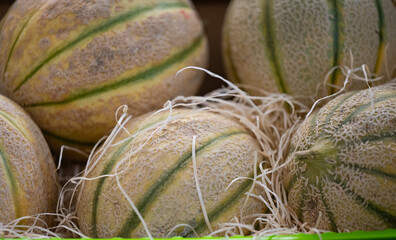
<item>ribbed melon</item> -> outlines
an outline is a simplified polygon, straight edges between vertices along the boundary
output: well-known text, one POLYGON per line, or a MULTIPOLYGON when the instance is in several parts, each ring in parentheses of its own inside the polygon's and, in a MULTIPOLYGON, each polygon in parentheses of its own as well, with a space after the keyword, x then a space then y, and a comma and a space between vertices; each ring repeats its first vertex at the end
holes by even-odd
POLYGON ((308 222, 311 227, 335 231, 378 230, 396 227, 396 86, 382 86, 366 90, 347 93, 336 98, 305 120, 299 128, 292 141, 291 153, 288 160, 290 162, 284 173, 285 184, 288 194, 288 203, 302 222, 308 222))
MULTIPOLYGON (((37 125, 33 122, 28 114, 14 102, 5 97, 0 95, 0 201, 0 223, 6 224, 15 219, 25 216, 30 216, 41 213, 54 213, 56 205, 58 189, 55 165, 48 146, 44 138, 37 125)), ((28 224, 32 222, 24 220, 18 224, 28 224)), ((40 219, 47 220, 52 219, 45 216, 40 219)))
MULTIPOLYGON (((223 27, 223 53, 228 77, 235 82, 253 86, 248 91, 255 95, 261 95, 263 91, 286 93, 297 97, 306 104, 312 104, 314 99, 336 92, 337 87, 328 87, 327 91, 323 86, 317 86, 324 83, 327 73, 335 66, 351 66, 351 52, 353 56, 353 68, 360 67, 364 64, 368 66, 373 76, 384 76, 383 82, 396 75, 396 4, 386 0, 327 0, 301 1, 279 0, 234 0, 230 4, 223 27)), ((342 87, 345 77, 338 69, 332 73, 327 80, 328 84, 342 87)), ((348 89, 360 89, 367 86, 364 82, 352 81, 348 89)))
MULTIPOLYGON (((154 237, 164 237, 178 224, 190 224, 198 235, 205 235, 209 233, 204 217, 198 196, 193 170, 192 144, 194 135, 196 138, 195 153, 197 174, 202 197, 209 221, 214 230, 218 229, 221 223, 230 221, 234 216, 246 218, 250 214, 263 212, 264 207, 261 201, 251 198, 244 207, 247 192, 251 189, 253 181, 249 179, 239 179, 226 190, 231 181, 238 177, 254 177, 256 153, 257 161, 261 162, 256 142, 241 125, 232 120, 208 111, 173 110, 172 119, 162 128, 158 128, 168 116, 170 112, 164 112, 148 120, 146 115, 124 125, 131 135, 124 132, 115 138, 113 144, 117 143, 106 150, 102 158, 93 160, 89 166, 90 172, 87 176, 92 177, 115 173, 116 164, 120 164, 118 171, 124 171, 119 174, 120 183, 136 206, 147 224, 149 230, 154 237), (120 163, 125 157, 127 161, 120 163), (141 132, 136 135, 138 128, 141 132)), ((139 219, 117 185, 115 177, 104 177, 96 180, 84 181, 80 192, 77 211, 80 229, 89 236, 102 238, 117 237, 134 237, 147 236, 139 219)), ((188 227, 182 226, 173 231, 170 235, 193 236, 194 232, 188 227)), ((249 219, 244 219, 244 223, 249 223, 249 219)))
POLYGON ((195 71, 185 71, 175 78, 175 73, 183 67, 191 65, 205 67, 207 59, 207 44, 201 21, 189 0, 136 0, 132 1, 96 0, 92 1, 80 0, 65 0, 45 1, 17 0, 7 14, 0 35, 0 90, 25 108, 41 128, 53 147, 59 144, 76 145, 89 150, 97 140, 109 131, 115 123, 115 111, 120 105, 127 104, 132 115, 139 115, 160 107, 167 100, 179 95, 190 95, 196 92, 202 80, 202 73, 195 71))

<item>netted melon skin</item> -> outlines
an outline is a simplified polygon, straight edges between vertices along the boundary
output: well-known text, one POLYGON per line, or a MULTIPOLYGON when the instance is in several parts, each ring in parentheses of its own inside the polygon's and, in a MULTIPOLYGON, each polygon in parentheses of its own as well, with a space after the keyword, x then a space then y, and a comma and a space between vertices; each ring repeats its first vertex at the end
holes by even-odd
MULTIPOLYGON (((28 114, 18 105, 4 96, 0 95, 0 200, 0 223, 6 224, 16 219, 21 217, 44 213, 55 213, 55 209, 58 195, 58 189, 57 176, 53 159, 48 146, 38 126, 33 122, 28 114)), ((50 227, 52 217, 43 216, 39 218, 47 222, 50 227)), ((18 224, 31 224, 35 220, 23 220, 18 224)), ((43 225, 39 221, 37 225, 43 225)))
MULTIPOLYGON (((327 1, 323 0, 305 1, 275 0, 233 0, 229 6, 223 28, 223 37, 222 41, 223 53, 227 75, 232 81, 250 86, 245 89, 253 95, 262 95, 266 92, 277 92, 291 94, 307 105, 311 105, 317 99, 334 92, 343 86, 345 76, 339 71, 335 71, 326 79, 327 75, 334 66, 345 66, 349 68, 357 68, 365 64, 375 76, 384 76, 383 83, 396 75, 396 27, 396 4, 386 0, 378 1, 365 0, 327 1), (329 87, 324 87, 325 80, 329 87), (339 87, 330 87, 334 85, 339 87)), ((362 89, 366 87, 365 83, 360 81, 352 81, 346 89, 362 89)), ((359 72, 359 76, 363 76, 363 72, 359 72)))
MULTIPOLYGON (((148 127, 165 119, 170 112, 165 112, 149 120, 144 116, 126 124, 126 128, 132 135, 138 130, 150 129, 137 135, 135 139, 123 145, 117 145, 108 149, 102 158, 94 164, 88 177, 95 177, 107 174, 115 174, 115 165, 127 156, 128 160, 120 165, 118 171, 126 171, 119 175, 120 183, 143 217, 153 237, 179 236, 204 236, 210 233, 204 220, 201 206, 199 202, 193 171, 192 148, 193 136, 196 136, 196 160, 199 183, 206 211, 213 230, 221 229, 221 224, 231 221, 233 217, 237 217, 246 224, 252 224, 254 218, 248 215, 264 212, 265 208, 261 201, 251 198, 247 202, 245 193, 250 191, 253 183, 251 179, 239 179, 226 190, 231 181, 238 177, 254 177, 257 150, 257 143, 240 124, 219 115, 208 112, 191 112, 191 110, 173 110, 173 119, 157 132, 158 125, 151 129, 148 127), (132 150, 136 150, 149 138, 150 134, 154 134, 138 152, 131 154, 132 150), (194 233, 190 227, 183 226, 171 231, 178 224, 187 224, 194 228, 194 233)), ((81 187, 77 210, 80 229, 89 236, 103 238, 114 237, 138 237, 147 236, 142 224, 121 192, 114 177, 107 177, 102 180, 85 181, 81 187)), ((126 138, 127 134, 123 133, 115 139, 114 143, 126 138)), ((261 162, 260 154, 256 161, 261 162)))
POLYGON ((333 231, 378 230, 396 227, 396 86, 382 86, 375 88, 343 94, 330 102, 303 122, 293 138, 287 167, 283 173, 285 186, 288 194, 288 205, 295 211, 301 222, 308 222, 311 227, 333 231))
POLYGON ((120 1, 110 0, 76 0, 72 1, 66 0, 47 1, 17 0, 4 19, 0 34, 0 92, 22 105, 42 129, 52 149, 58 151, 62 144, 78 147, 89 152, 96 142, 115 125, 114 115, 118 107, 125 104, 129 106, 129 114, 136 116, 162 107, 164 102, 180 95, 194 95, 202 82, 203 74, 197 71, 185 71, 175 77, 176 72, 186 66, 206 67, 208 55, 207 42, 200 18, 189 0, 124 0, 120 1))

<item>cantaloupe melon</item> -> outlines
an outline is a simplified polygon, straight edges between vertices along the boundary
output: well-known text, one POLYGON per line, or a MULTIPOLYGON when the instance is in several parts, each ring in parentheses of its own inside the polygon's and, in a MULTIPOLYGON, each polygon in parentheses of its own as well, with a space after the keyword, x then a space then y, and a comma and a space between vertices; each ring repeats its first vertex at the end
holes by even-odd
MULTIPOLYGON (((25 111, 15 103, 4 96, 0 95, 0 222, 3 226, 15 219, 26 216, 30 216, 43 213, 54 213, 56 205, 58 190, 57 175, 55 169, 55 165, 48 146, 39 128, 25 111)), ((28 224, 34 221, 24 220, 18 224, 28 224)), ((42 216, 41 219, 49 221, 51 217, 42 216)))
MULTIPOLYGON (((91 170, 86 177, 91 178, 114 173, 117 165, 120 184, 142 215, 153 237, 163 237, 169 235, 194 236, 194 231, 200 236, 210 234, 199 199, 196 184, 197 179, 209 222, 215 231, 220 228, 222 223, 230 221, 235 216, 247 225, 249 214, 264 212, 264 205, 260 200, 249 198, 245 205, 246 197, 245 193, 250 191, 254 180, 244 178, 236 181, 227 188, 232 181, 239 177, 253 178, 255 174, 255 162, 261 162, 262 158, 258 151, 257 143, 239 123, 217 114, 206 111, 173 110, 172 117, 161 129, 163 122, 169 115, 168 110, 149 119, 143 116, 127 123, 125 127, 131 135, 128 135, 125 131, 115 138, 113 145, 107 149, 101 159, 94 158, 87 168, 91 170), (192 145, 194 136, 196 136, 195 151, 196 168, 194 168, 192 145), (170 232, 177 224, 187 224, 195 229, 183 225, 170 232), (194 169, 198 172, 194 178, 194 169), (141 132, 137 133, 138 128, 141 132)), ((114 176, 84 181, 79 190, 79 200, 77 204, 77 214, 79 225, 83 233, 89 236, 102 238, 115 237, 131 237, 148 236, 141 222, 120 189, 114 176)))
MULTIPOLYGON (((223 27, 223 54, 228 77, 235 82, 251 86, 247 89, 251 94, 262 95, 264 91, 286 93, 294 96, 309 106, 316 99, 335 92, 343 86, 345 76, 339 69, 332 72, 327 80, 328 89, 323 85, 327 75, 334 66, 345 66, 351 69, 351 52, 353 57, 353 68, 360 67, 365 63, 374 76, 384 76, 382 83, 396 75, 396 5, 389 0, 324 0, 302 1, 278 0, 234 0, 230 4, 223 27)), ((358 89, 367 86, 363 81, 351 81, 347 89, 358 89)))
POLYGON ((308 222, 310 226, 333 231, 378 230, 396 227, 396 86, 382 86, 375 88, 354 92, 349 92, 334 99, 317 112, 313 114, 302 123, 292 141, 292 149, 288 160, 290 162, 284 173, 285 186, 288 193, 288 204, 296 213, 301 222, 308 222))
POLYGON ((51 146, 58 148, 61 143, 89 150, 98 140, 110 130, 115 123, 114 116, 116 110, 120 105, 127 104, 132 115, 139 115, 160 107, 167 100, 179 95, 190 95, 196 92, 202 80, 202 73, 195 71, 185 71, 175 78, 177 70, 190 65, 205 67, 207 60, 207 43, 201 21, 189 0, 123 0, 119 1, 99 0, 90 1, 82 0, 63 0, 45 1, 17 0, 7 14, 0 35, 0 91, 24 107, 42 129, 51 146))

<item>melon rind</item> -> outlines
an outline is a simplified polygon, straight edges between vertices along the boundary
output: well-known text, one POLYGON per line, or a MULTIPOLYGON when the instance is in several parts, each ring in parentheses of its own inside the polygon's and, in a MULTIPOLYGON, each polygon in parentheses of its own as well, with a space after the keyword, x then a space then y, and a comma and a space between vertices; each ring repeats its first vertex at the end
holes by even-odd
MULTIPOLYGON (((223 56, 228 77, 233 81, 247 86, 246 90, 253 95, 262 95, 266 92, 275 92, 286 93, 296 97, 305 104, 310 105, 317 99, 335 92, 343 86, 345 75, 338 70, 334 71, 326 81, 325 77, 334 66, 343 66, 354 69, 365 64, 373 75, 368 77, 384 76, 382 80, 373 84, 378 85, 396 76, 396 42, 394 41, 396 33, 396 6, 392 1, 382 0, 375 1, 367 0, 358 1, 350 0, 337 1, 333 0, 296 1, 282 0, 233 0, 228 8, 223 28, 223 56), (324 86, 325 79, 328 86, 324 86)), ((354 80, 346 86, 350 90, 366 88, 366 82, 354 80)), ((363 73, 357 73, 363 78, 363 73)))
POLYGON ((164 102, 180 95, 194 95, 202 82, 203 73, 196 71, 186 71, 175 77, 175 73, 182 68, 192 65, 206 67, 208 55, 207 41, 200 18, 190 2, 186 0, 155 0, 151 1, 139 0, 106 1, 102 0, 88 1, 81 0, 71 1, 63 0, 45 1, 35 4, 31 1, 18 0, 7 14, 0 36, 0 91, 24 107, 42 129, 53 150, 59 151, 59 146, 65 144, 89 151, 100 138, 106 134, 115 124, 114 115, 118 107, 125 104, 129 106, 129 114, 136 116, 162 107, 164 102))
MULTIPOLYGON (((58 195, 58 184, 54 161, 44 137, 38 127, 24 110, 15 103, 5 97, 0 95, 0 197, 0 222, 6 224, 18 218, 26 216, 32 216, 36 214, 49 213, 54 214, 58 195)), ((43 216, 39 218, 46 221, 49 226, 53 217, 43 216)), ((23 220, 17 224, 31 224, 34 220, 23 220)))
POLYGON ((340 232, 361 230, 370 231, 396 227, 396 131, 396 86, 383 86, 344 94, 331 101, 303 122, 292 139, 291 151, 287 160, 289 162, 283 173, 284 181, 288 195, 288 204, 295 211, 301 222, 308 222, 310 227, 340 232))
MULTIPOLYGON (((204 220, 196 189, 192 161, 192 146, 193 136, 196 136, 196 159, 199 184, 207 214, 214 230, 221 228, 220 223, 228 222, 235 216, 250 224, 246 218, 250 214, 265 211, 262 201, 251 199, 244 205, 247 197, 244 193, 249 191, 252 185, 252 179, 242 179, 235 182, 226 190, 231 181, 238 177, 254 177, 255 159, 257 153, 257 143, 242 126, 233 121, 214 113, 188 110, 173 110, 173 118, 160 129, 161 124, 168 116, 169 112, 160 113, 151 119, 146 119, 148 115, 127 123, 125 127, 134 136, 140 127, 141 132, 132 139, 108 148, 101 159, 93 159, 87 178, 115 173, 115 166, 121 162, 124 157, 128 160, 120 164, 118 171, 126 171, 119 174, 120 184, 139 210, 148 226, 150 233, 155 237, 164 237, 168 234, 194 237, 194 233, 190 228, 183 226, 170 233, 170 230, 178 224, 187 224, 195 228, 196 233, 201 236, 209 234, 208 228, 204 220), (131 153, 142 147, 139 151, 131 153)), ((117 185, 115 177, 107 177, 94 180, 84 181, 80 190, 77 212, 80 227, 84 234, 94 237, 135 237, 148 236, 142 225, 117 185)), ((116 143, 123 139, 128 139, 128 134, 122 132, 112 143, 116 143)))

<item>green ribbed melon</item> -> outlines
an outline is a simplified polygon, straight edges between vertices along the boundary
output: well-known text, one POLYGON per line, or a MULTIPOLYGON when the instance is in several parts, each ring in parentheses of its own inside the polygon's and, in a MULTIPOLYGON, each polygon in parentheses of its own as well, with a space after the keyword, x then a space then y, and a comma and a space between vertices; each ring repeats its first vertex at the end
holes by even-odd
POLYGON ((201 21, 190 0, 120 0, 96 0, 92 1, 80 0, 61 0, 49 1, 17 0, 10 9, 4 20, 0 35, 0 91, 14 100, 24 107, 42 129, 52 147, 57 149, 61 143, 88 150, 115 125, 115 109, 124 104, 129 105, 130 115, 139 115, 161 107, 165 101, 179 95, 190 95, 196 93, 202 80, 203 74, 196 71, 186 71, 175 77, 175 73, 182 68, 191 65, 205 67, 207 60, 207 42, 201 21))
MULTIPOLYGON (((388 0, 324 0, 302 1, 278 0, 233 0, 229 6, 223 28, 223 54, 228 77, 235 82, 252 86, 246 90, 255 95, 262 95, 264 91, 286 93, 292 95, 307 104, 312 104, 314 100, 335 92, 342 87, 345 77, 339 70, 333 72, 327 80, 328 88, 322 87, 327 73, 335 66, 351 66, 351 52, 353 56, 353 68, 360 67, 364 64, 368 66, 373 76, 384 76, 383 83, 396 75, 396 4, 388 0), (339 87, 330 87, 334 85, 339 87)), ((359 89, 366 87, 366 82, 353 81, 348 85, 348 89, 359 89)), ((361 71, 359 75, 364 76, 361 71)))
POLYGON ((332 100, 321 109, 307 118, 300 126, 293 139, 287 167, 283 174, 288 197, 288 204, 296 213, 301 222, 307 222, 312 227, 334 231, 377 230, 396 227, 396 87, 393 85, 346 93, 332 100))
MULTIPOLYGON (((199 200, 193 172, 192 146, 193 136, 196 136, 195 153, 197 174, 202 197, 209 221, 214 230, 218 229, 221 223, 228 222, 235 216, 240 218, 242 222, 252 224, 253 219, 248 215, 263 212, 265 207, 261 201, 251 198, 246 202, 246 192, 251 190, 253 179, 241 179, 235 182, 226 190, 231 181, 239 177, 253 178, 255 169, 255 156, 260 163, 261 158, 258 152, 258 145, 246 129, 238 123, 223 116, 206 111, 173 110, 172 117, 163 127, 159 128, 169 114, 168 110, 149 119, 145 115, 127 123, 125 127, 131 135, 123 131, 113 142, 113 146, 109 147, 100 159, 95 158, 87 168, 90 169, 89 178, 115 173, 115 167, 119 164, 118 171, 124 171, 119 174, 120 183, 143 217, 153 237, 164 237, 168 234, 186 236, 195 236, 191 228, 183 226, 170 233, 171 229, 178 224, 189 224, 199 236, 209 234, 199 200), (120 163, 125 157, 127 161, 120 163)), ((147 236, 139 219, 117 185, 115 177, 103 177, 95 180, 84 181, 80 187, 77 208, 77 215, 80 228, 84 234, 93 237, 105 238, 116 237, 136 237, 147 236)))
MULTIPOLYGON (((58 194, 58 189, 57 176, 53 159, 48 146, 38 126, 33 122, 28 114, 19 106, 14 102, 0 94, 0 223, 4 225, 18 218, 43 213, 55 213, 58 194)), ((28 220, 24 219, 17 224, 21 225, 34 223, 32 219, 28 220)), ((44 216, 39 218, 45 220, 50 226, 52 217, 44 216)))

